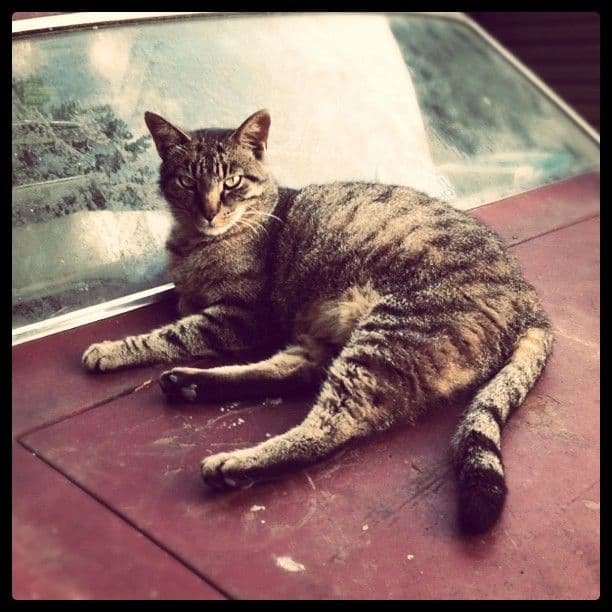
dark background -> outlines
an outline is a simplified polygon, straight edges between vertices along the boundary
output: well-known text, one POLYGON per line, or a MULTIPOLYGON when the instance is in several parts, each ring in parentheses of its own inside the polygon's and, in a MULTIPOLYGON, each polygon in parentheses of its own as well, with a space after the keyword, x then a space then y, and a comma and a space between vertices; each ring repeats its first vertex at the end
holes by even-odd
POLYGON ((600 126, 600 15, 593 12, 473 12, 467 14, 509 50, 554 90, 599 132, 600 126))
MULTIPOLYGON (((600 15, 594 12, 472 12, 467 14, 509 50, 557 93, 599 132, 600 126, 600 15)), ((60 14, 56 12, 14 12, 13 19, 60 14)))

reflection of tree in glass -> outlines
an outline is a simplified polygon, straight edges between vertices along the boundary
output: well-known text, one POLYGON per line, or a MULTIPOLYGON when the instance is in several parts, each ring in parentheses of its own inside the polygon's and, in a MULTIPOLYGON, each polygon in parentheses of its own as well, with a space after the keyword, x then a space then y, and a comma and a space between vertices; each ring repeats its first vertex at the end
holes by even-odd
POLYGON ((462 158, 498 153, 541 150, 574 152, 574 147, 568 138, 559 137, 558 121, 551 113, 551 105, 541 93, 524 81, 522 77, 480 39, 470 33, 465 26, 440 19, 421 18, 407 19, 398 17, 390 19, 390 26, 413 78, 413 82, 428 130, 432 137, 432 153, 438 162, 462 158))
POLYGON ((49 101, 49 94, 46 87, 43 82, 39 77, 32 76, 22 79, 13 79, 13 94, 25 105, 38 109, 49 101))
POLYGON ((18 225, 39 221, 83 210, 109 209, 114 210, 160 208, 164 206, 157 194, 154 169, 139 158, 151 145, 149 134, 135 139, 124 121, 117 116, 110 105, 84 106, 73 99, 54 106, 49 105, 50 96, 43 81, 35 76, 24 79, 13 79, 12 103, 13 109, 13 187, 13 224, 18 225))

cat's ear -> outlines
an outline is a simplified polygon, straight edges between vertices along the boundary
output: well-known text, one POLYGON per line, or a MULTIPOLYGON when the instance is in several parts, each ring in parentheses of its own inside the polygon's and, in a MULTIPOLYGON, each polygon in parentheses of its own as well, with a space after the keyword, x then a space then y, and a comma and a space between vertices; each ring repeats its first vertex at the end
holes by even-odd
POLYGON ((159 154, 163 158, 167 150, 171 147, 188 143, 191 139, 186 133, 172 125, 166 120, 157 114, 147 111, 144 115, 145 122, 152 136, 159 154))
POLYGON ((232 134, 232 138, 235 142, 253 150, 254 154, 257 159, 262 159, 267 146, 268 135, 271 122, 270 114, 265 108, 256 112, 244 121, 240 127, 232 134))

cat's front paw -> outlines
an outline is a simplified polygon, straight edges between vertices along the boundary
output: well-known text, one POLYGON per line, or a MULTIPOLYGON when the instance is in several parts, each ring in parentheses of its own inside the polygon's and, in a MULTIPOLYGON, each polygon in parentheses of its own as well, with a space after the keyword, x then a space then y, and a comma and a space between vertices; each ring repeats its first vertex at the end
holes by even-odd
POLYGON ((123 342, 119 341, 104 341, 104 342, 92 344, 84 353, 82 357, 82 362, 87 370, 93 372, 99 372, 110 371, 126 365, 123 356, 123 342))
POLYGON ((202 380, 203 376, 200 370, 193 368, 174 368, 161 374, 159 381, 160 387, 168 399, 173 400, 186 400, 194 402, 204 397, 202 380))
POLYGON ((231 453, 224 452, 213 455, 206 458, 201 462, 201 472, 204 482, 210 487, 216 489, 243 488, 251 486, 256 480, 249 476, 249 469, 246 463, 240 458, 239 451, 231 453))

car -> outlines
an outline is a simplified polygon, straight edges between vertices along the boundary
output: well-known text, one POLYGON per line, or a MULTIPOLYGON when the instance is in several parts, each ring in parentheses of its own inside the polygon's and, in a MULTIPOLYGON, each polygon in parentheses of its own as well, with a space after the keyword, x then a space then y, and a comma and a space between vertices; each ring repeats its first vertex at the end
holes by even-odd
POLYGON ((203 13, 71 13, 13 21, 12 126, 12 316, 13 598, 18 599, 591 599, 599 597, 599 136, 582 118, 468 17, 457 13, 319 13, 275 14, 203 13), (214 494, 202 485, 197 465, 204 455, 251 444, 290 428, 304 416, 310 398, 290 397, 169 407, 156 383, 164 364, 96 376, 86 373, 79 358, 90 343, 141 333, 176 318, 176 294, 165 269, 164 245, 171 219, 157 186, 158 159, 142 116, 149 109, 184 127, 231 127, 262 106, 272 111, 269 160, 280 184, 291 187, 346 179, 408 185, 450 202, 491 226, 505 241, 540 294, 553 323, 556 347, 544 374, 505 430, 504 455, 510 492, 505 513, 490 534, 466 539, 456 528, 455 492, 447 446, 462 406, 341 451, 335 458, 250 489, 214 494))

